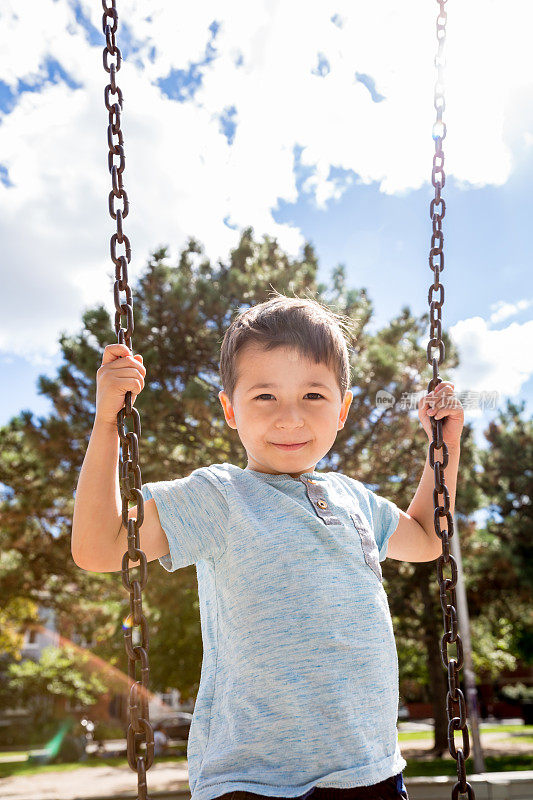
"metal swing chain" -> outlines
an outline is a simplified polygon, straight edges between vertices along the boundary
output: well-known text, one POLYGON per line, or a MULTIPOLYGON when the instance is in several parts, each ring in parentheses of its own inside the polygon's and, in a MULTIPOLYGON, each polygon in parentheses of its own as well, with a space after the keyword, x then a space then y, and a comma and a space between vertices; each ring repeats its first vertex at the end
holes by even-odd
MULTIPOLYGON (((142 592, 147 582, 147 561, 145 553, 140 549, 139 531, 144 519, 144 500, 141 492, 142 482, 139 461, 139 445, 141 426, 139 412, 131 405, 132 391, 125 393, 125 406, 117 413, 117 428, 120 441, 119 474, 122 503, 122 522, 127 531, 128 548, 122 559, 122 583, 130 595, 130 612, 125 625, 124 636, 128 662, 128 674, 132 681, 129 699, 129 722, 127 734, 127 754, 129 766, 138 775, 138 800, 148 800, 146 774, 154 760, 154 734, 149 720, 148 697, 149 665, 148 661, 149 635, 147 622, 142 609, 142 592), (140 579, 131 579, 129 561, 140 562, 140 579), (129 500, 136 500, 137 518, 129 519, 129 500), (140 626, 140 644, 133 646, 132 634, 134 626, 140 626), (133 417, 133 430, 126 433, 124 423, 126 417, 133 417), (137 753, 137 746, 144 740, 146 744, 146 753, 137 753), (140 682, 136 677, 136 661, 141 661, 140 682)), ((109 213, 116 222, 117 231, 110 239, 111 258, 115 266, 114 300, 115 304, 115 329, 118 343, 125 344, 131 351, 134 326, 132 294, 128 281, 127 265, 131 260, 131 250, 129 238, 123 233, 122 224, 129 211, 129 203, 122 176, 125 164, 122 132, 120 126, 120 117, 123 100, 122 93, 116 82, 116 72, 120 69, 122 56, 115 42, 118 19, 115 0, 111 0, 110 7, 102 0, 103 14, 102 25, 107 44, 103 51, 103 67, 110 75, 110 82, 105 88, 104 97, 109 116, 107 138, 109 147, 108 164, 112 180, 112 189, 109 195, 109 213), (125 245, 125 255, 116 255, 116 243, 125 245), (115 198, 123 199, 123 208, 114 209, 115 198), (126 314, 127 329, 121 327, 121 314, 126 314), (110 105, 110 94, 118 95, 118 101, 110 105), (119 294, 122 290, 126 292, 126 301, 122 303, 119 294), (108 56, 116 56, 116 62, 108 64, 108 56), (114 155, 119 157, 118 167, 114 162, 114 155), (113 140, 113 136, 118 136, 118 142, 113 140)))
MULTIPOLYGON (((450 753, 457 762, 458 781, 452 788, 452 800, 466 794, 469 800, 475 800, 475 794, 471 784, 467 782, 465 764, 470 752, 465 697, 459 686, 459 672, 463 665, 463 653, 462 642, 458 631, 456 605, 457 563, 450 551, 449 543, 454 533, 453 517, 450 511, 449 493, 445 483, 444 471, 448 463, 448 450, 442 436, 442 420, 431 418, 433 440, 429 447, 429 463, 435 473, 434 506, 434 528, 442 542, 443 552, 437 561, 437 569, 445 632, 441 640, 441 660, 448 674, 447 710, 448 720, 448 744, 450 753), (457 658, 448 658, 447 648, 450 643, 457 643, 457 658), (454 730, 462 730, 462 747, 455 747, 454 730), (442 565, 450 563, 452 578, 444 578, 442 565), (435 450, 442 449, 443 461, 435 461, 435 450), (446 517, 447 529, 441 530, 440 517, 446 517), (439 505, 439 494, 444 494, 444 505, 439 505), (445 595, 450 591, 449 601, 445 595)), ((435 154, 433 158, 432 183, 435 189, 435 195, 430 204, 430 216, 433 226, 429 264, 434 273, 434 283, 429 287, 428 300, 430 308, 430 340, 427 347, 427 360, 433 369, 433 376, 426 390, 430 393, 441 381, 437 370, 445 355, 445 347, 442 338, 441 311, 444 301, 444 287, 439 280, 440 273, 444 268, 442 221, 445 215, 445 203, 440 191, 445 184, 444 161, 442 142, 446 135, 446 125, 442 120, 442 114, 445 108, 443 71, 445 64, 443 52, 445 42, 447 13, 444 7, 448 0, 437 0, 440 6, 436 25, 438 48, 435 63, 438 73, 434 95, 434 106, 437 112, 437 118, 433 128, 433 136, 435 143, 435 154), (439 359, 431 355, 431 348, 439 348, 439 359), (439 300, 432 299, 432 295, 439 291, 439 300), (435 211, 436 204, 440 206, 440 214, 435 211), (433 262, 438 255, 438 264, 433 262), (438 172, 442 180, 436 179, 438 172)))

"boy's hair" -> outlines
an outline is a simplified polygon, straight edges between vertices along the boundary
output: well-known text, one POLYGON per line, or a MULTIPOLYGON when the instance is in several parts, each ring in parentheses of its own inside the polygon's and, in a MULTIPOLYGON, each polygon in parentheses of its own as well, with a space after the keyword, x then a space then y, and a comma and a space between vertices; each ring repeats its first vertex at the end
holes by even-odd
POLYGON ((276 296, 269 300, 249 308, 234 319, 225 333, 222 343, 219 370, 223 389, 232 405, 237 379, 237 354, 248 343, 257 343, 268 351, 281 347, 290 347, 317 363, 324 363, 335 373, 342 400, 351 383, 351 373, 346 334, 354 323, 350 318, 336 313, 326 306, 313 299, 295 297, 291 298, 273 290, 276 296))

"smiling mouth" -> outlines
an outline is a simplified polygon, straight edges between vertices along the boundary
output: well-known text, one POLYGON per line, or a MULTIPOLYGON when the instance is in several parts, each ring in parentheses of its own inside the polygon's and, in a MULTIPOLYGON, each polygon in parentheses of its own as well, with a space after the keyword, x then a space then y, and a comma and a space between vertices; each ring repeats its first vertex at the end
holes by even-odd
POLYGON ((288 450, 299 448, 304 446, 308 442, 303 442, 301 443, 286 444, 278 443, 271 443, 275 446, 288 450))

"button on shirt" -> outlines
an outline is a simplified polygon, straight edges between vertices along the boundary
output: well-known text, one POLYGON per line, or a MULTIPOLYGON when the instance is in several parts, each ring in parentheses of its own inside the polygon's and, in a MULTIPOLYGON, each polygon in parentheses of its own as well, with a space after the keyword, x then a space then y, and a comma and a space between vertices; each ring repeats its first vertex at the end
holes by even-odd
POLYGON ((398 693, 398 662, 391 618, 380 563, 386 558, 387 544, 399 521, 399 509, 393 502, 372 492, 364 484, 338 472, 308 472, 293 480, 288 474, 268 474, 222 462, 194 470, 188 477, 142 485, 143 498, 154 498, 170 552, 158 560, 169 573, 191 564, 196 564, 203 649, 201 677, 189 735, 187 751, 191 800, 208 800, 237 789, 275 797, 300 797, 315 786, 345 788, 376 784, 402 771, 406 765, 399 749, 397 731, 398 693))

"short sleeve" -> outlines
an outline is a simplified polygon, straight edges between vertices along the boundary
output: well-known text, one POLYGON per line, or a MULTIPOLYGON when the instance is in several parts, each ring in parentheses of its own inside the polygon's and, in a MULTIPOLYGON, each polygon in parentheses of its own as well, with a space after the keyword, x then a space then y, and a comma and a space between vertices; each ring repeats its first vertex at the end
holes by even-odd
POLYGON ((229 510, 224 482, 210 472, 206 466, 193 471, 188 477, 167 481, 152 482, 142 485, 141 492, 145 500, 154 498, 161 526, 166 534, 169 546, 169 553, 157 559, 169 573, 207 558, 217 559, 226 550, 229 510))
POLYGON ((376 541, 379 551, 379 561, 384 561, 386 557, 388 541, 396 529, 400 518, 400 510, 396 504, 388 499, 375 493, 369 489, 365 487, 367 492, 372 515, 376 541))

